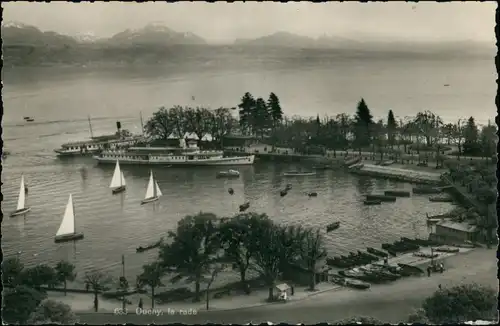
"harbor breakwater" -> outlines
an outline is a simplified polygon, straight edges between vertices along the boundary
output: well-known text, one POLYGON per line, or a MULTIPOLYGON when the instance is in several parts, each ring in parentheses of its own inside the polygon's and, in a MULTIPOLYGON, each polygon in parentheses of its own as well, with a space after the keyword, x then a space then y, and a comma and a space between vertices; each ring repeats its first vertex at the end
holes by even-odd
POLYGON ((348 168, 348 171, 353 174, 364 175, 368 176, 379 177, 413 183, 434 185, 438 185, 442 183, 440 176, 441 174, 436 172, 436 173, 406 169, 388 166, 382 166, 371 164, 359 163, 353 165, 348 168))

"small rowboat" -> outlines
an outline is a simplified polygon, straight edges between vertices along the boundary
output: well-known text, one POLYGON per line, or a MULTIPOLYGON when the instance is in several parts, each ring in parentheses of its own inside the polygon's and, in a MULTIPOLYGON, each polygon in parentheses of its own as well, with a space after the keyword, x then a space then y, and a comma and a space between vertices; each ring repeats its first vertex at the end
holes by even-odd
POLYGON ((369 194, 367 195, 366 196, 366 200, 379 200, 385 202, 394 202, 396 201, 396 197, 394 196, 378 195, 374 194, 369 194))
POLYGON ((336 221, 338 222, 334 222, 328 225, 326 229, 327 229, 327 233, 335 230, 339 228, 340 226, 340 222, 336 221))
POLYGON ((294 171, 284 172, 283 176, 291 177, 296 176, 312 176, 317 174, 314 172, 306 172, 294 171))
POLYGON ((384 252, 371 247, 368 247, 367 250, 368 253, 381 257, 388 257, 388 254, 384 252))
POLYGON ((160 239, 160 240, 155 243, 148 245, 144 247, 140 246, 136 248, 136 252, 139 253, 152 249, 160 247, 160 246, 163 242, 163 238, 160 239))
POLYGON ((346 278, 345 283, 346 286, 358 289, 369 289, 371 285, 370 284, 359 280, 347 279, 346 278))
POLYGON ((460 251, 459 248, 448 247, 444 246, 446 247, 441 247, 433 248, 433 251, 437 252, 452 253, 458 253, 460 251))
POLYGON ((383 202, 380 200, 364 200, 364 205, 379 205, 383 202))
POLYGON ((240 175, 239 171, 233 170, 229 169, 231 170, 225 171, 221 171, 217 173, 217 177, 219 178, 226 177, 239 177, 240 175))

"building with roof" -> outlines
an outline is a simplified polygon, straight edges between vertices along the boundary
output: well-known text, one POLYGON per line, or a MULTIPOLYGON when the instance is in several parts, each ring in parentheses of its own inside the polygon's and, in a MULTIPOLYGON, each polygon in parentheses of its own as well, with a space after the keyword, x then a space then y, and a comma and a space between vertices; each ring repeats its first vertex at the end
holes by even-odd
POLYGON ((478 240, 479 230, 476 225, 471 225, 467 223, 460 223, 451 221, 443 220, 435 225, 434 237, 439 241, 444 242, 461 242, 470 241, 474 242, 478 240))

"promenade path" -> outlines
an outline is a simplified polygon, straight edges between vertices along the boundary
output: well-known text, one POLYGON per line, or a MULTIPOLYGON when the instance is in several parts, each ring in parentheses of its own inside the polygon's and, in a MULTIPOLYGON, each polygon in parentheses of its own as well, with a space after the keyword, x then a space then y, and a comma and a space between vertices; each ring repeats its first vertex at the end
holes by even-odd
MULTIPOLYGON (((190 303, 170 305, 171 310, 177 313, 171 314, 164 310, 160 316, 137 315, 132 307, 128 315, 119 315, 95 313, 77 313, 81 323, 87 323, 96 325, 109 323, 118 324, 128 323, 139 324, 145 324, 154 323, 158 324, 173 323, 198 324, 205 323, 260 323, 268 321, 275 323, 285 322, 291 324, 300 322, 310 324, 324 322, 332 322, 337 320, 355 316, 371 316, 389 323, 403 322, 412 311, 420 306, 423 300, 433 294, 440 284, 444 287, 449 287, 461 284, 474 282, 498 288, 496 250, 476 249, 469 252, 448 258, 445 263, 447 269, 443 274, 403 279, 386 285, 374 285, 370 290, 362 291, 344 289, 333 291, 327 291, 307 298, 286 303, 239 309, 237 300, 235 300, 235 310, 198 310, 190 303), (189 311, 197 311, 196 315, 181 315, 180 310, 189 311)), ((219 305, 214 300, 214 306, 219 305)), ((149 308, 146 302, 144 308, 149 308)), ((92 300, 89 295, 88 300, 92 300)))

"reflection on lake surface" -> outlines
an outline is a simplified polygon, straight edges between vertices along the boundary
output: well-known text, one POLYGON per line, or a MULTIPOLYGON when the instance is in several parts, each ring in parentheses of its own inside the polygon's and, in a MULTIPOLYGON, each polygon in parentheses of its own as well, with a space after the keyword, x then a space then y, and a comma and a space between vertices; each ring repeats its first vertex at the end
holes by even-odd
POLYGON ((4 146, 11 154, 3 163, 2 209, 6 215, 15 209, 20 178, 23 173, 30 190, 26 202, 33 209, 26 217, 4 218, 2 248, 7 256, 21 252, 20 256, 26 265, 67 259, 75 263, 80 275, 93 266, 119 275, 121 253, 126 254, 127 273, 137 274, 142 265, 157 255, 156 249, 136 255, 136 247, 154 242, 176 227, 176 223, 185 215, 207 210, 221 216, 230 216, 238 211, 238 206, 245 201, 251 201, 250 210, 266 213, 276 221, 324 228, 332 221, 341 221, 341 228, 325 235, 330 255, 342 254, 398 239, 402 236, 427 237, 425 214, 440 214, 450 209, 450 203, 430 203, 425 195, 399 199, 394 203, 386 203, 380 206, 362 206, 363 194, 394 188, 410 189, 412 185, 349 175, 339 171, 320 171, 317 176, 284 179, 281 174, 298 166, 258 163, 251 167, 240 168, 242 175, 238 180, 215 179, 216 168, 153 168, 164 196, 155 204, 139 205, 145 194, 149 171, 147 167, 122 166, 127 182, 126 193, 113 196, 109 187, 114 165, 96 166, 92 159, 57 159, 53 150, 63 143, 88 138, 89 130, 87 115, 91 115, 94 135, 115 131, 115 121, 120 120, 124 129, 137 133, 140 129, 139 110, 143 111, 145 121, 160 105, 221 106, 234 107, 247 90, 256 96, 267 97, 270 92, 276 93, 286 114, 319 115, 345 113, 354 114, 357 101, 364 96, 374 116, 386 117, 389 107, 401 118, 425 108, 432 110, 445 120, 467 115, 471 107, 478 107, 483 115, 476 118, 483 122, 491 116, 495 86, 492 61, 465 62, 421 61, 396 62, 364 60, 296 69, 248 69, 244 71, 205 71, 131 70, 59 74, 52 68, 37 71, 17 70, 4 74, 4 104, 6 108, 3 123, 4 146), (60 224, 69 193, 73 194, 77 227, 86 237, 77 243, 55 244, 53 239, 60 224), (283 198, 278 194, 286 183, 293 183, 293 189, 283 198), (23 121, 23 116, 32 116, 36 121, 29 123, 23 121), (309 198, 305 192, 318 191, 318 197, 309 198), (230 186, 236 193, 232 196, 226 191, 230 186), (453 87, 442 87, 443 83, 450 83, 453 87))
POLYGON ((21 250, 20 258, 28 265, 43 262, 54 263, 63 258, 75 263, 80 272, 96 267, 116 275, 120 273, 120 257, 122 253, 126 255, 127 273, 138 274, 142 265, 157 256, 157 250, 136 254, 135 247, 154 242, 176 227, 176 223, 184 216, 202 211, 212 212, 220 216, 230 216, 238 211, 238 206, 245 201, 252 203, 249 210, 266 213, 274 220, 281 223, 293 223, 325 229, 327 224, 337 220, 341 222, 341 228, 325 235, 330 255, 343 254, 397 239, 402 236, 415 237, 426 237, 428 233, 424 213, 437 214, 450 210, 450 203, 430 203, 425 195, 399 199, 394 203, 386 203, 380 206, 362 206, 363 194, 394 188, 411 190, 411 185, 350 175, 342 171, 321 171, 314 177, 283 178, 282 173, 298 166, 262 163, 240 168, 241 178, 228 180, 214 178, 218 168, 176 168, 154 167, 153 170, 164 195, 157 203, 141 206, 140 202, 144 197, 150 169, 146 167, 121 166, 128 184, 126 192, 112 196, 109 184, 115 165, 97 165, 90 159, 79 158, 57 161, 45 165, 17 168, 7 166, 3 190, 5 201, 2 206, 6 214, 15 208, 20 175, 23 171, 31 190, 26 200, 32 211, 25 217, 5 218, 3 228, 3 250, 8 257, 21 250), (73 194, 77 228, 85 234, 84 239, 75 243, 55 244, 53 238, 62 218, 69 193, 73 194), (293 183, 293 188, 286 197, 280 197, 279 192, 288 183, 293 183), (318 197, 309 198, 306 193, 312 191, 318 192, 318 197), (236 193, 232 196, 227 193, 227 188, 233 188, 236 193))

